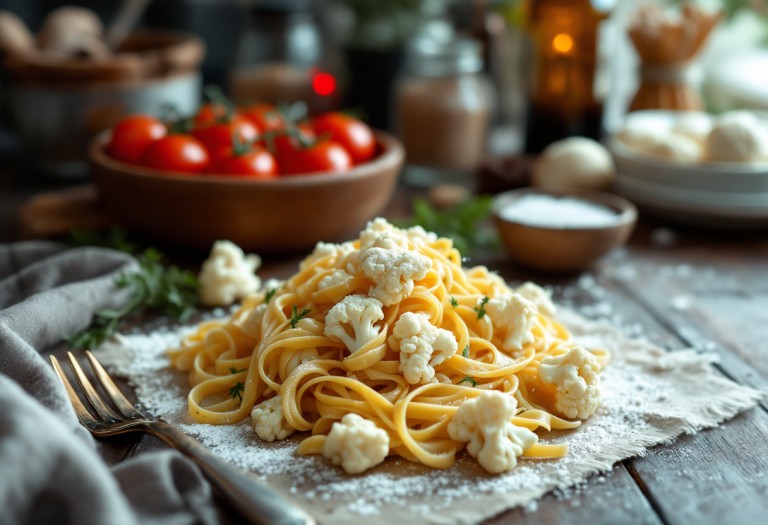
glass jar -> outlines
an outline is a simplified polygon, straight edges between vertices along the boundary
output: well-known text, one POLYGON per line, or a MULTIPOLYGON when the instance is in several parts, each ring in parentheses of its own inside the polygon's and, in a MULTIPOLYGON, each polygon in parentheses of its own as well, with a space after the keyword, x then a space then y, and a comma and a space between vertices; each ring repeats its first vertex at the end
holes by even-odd
POLYGON ((453 37, 442 40, 431 37, 420 37, 411 42, 407 50, 405 71, 397 86, 396 102, 400 136, 405 148, 408 165, 404 173, 404 180, 412 185, 426 186, 445 181, 455 182, 468 177, 481 161, 484 154, 489 111, 486 80, 479 74, 483 67, 480 42, 464 37, 453 37))

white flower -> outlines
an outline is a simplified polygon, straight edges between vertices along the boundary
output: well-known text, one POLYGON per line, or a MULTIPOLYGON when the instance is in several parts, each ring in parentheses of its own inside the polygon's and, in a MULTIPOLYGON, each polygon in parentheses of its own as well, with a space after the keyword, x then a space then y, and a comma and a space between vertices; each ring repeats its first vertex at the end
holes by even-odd
POLYGON ((593 355, 582 347, 574 347, 565 354, 558 356, 547 356, 542 360, 538 373, 542 382, 556 384, 556 409, 567 418, 574 419, 586 419, 595 412, 600 402, 599 374, 601 367, 593 355))
POLYGON ((255 406, 252 410, 251 414, 252 424, 257 435, 261 439, 265 441, 271 442, 284 439, 293 433, 296 430, 288 424, 284 417, 282 403, 283 397, 278 395, 263 402, 255 406))
POLYGON ((350 413, 343 416, 341 422, 334 423, 325 441, 323 448, 323 456, 331 460, 334 465, 340 465, 349 474, 357 474, 383 462, 389 452, 389 434, 384 430, 379 428, 371 421, 367 420, 356 414, 350 413))
POLYGON ((514 469, 517 464, 517 458, 536 443, 538 439, 536 434, 525 428, 516 426, 512 422, 517 406, 517 400, 512 396, 496 391, 484 391, 477 397, 464 401, 454 415, 447 428, 449 436, 455 441, 468 443, 467 450, 471 456, 476 457, 483 468, 492 473, 499 473, 514 469))
POLYGON ((551 298, 551 292, 546 290, 535 283, 529 281, 523 284, 515 290, 515 292, 534 304, 537 308, 539 312, 550 317, 555 316, 557 309, 551 298))
POLYGON ((198 278, 201 285, 200 298, 202 303, 209 306, 226 306, 255 292, 260 288, 261 282, 255 271, 261 266, 261 260, 259 256, 254 254, 245 255, 239 247, 230 241, 221 240, 214 243, 210 256, 203 264, 198 278))
POLYGON ((362 295, 352 295, 346 297, 340 302, 333 306, 326 316, 324 334, 331 339, 343 342, 352 354, 357 351, 379 334, 381 327, 374 324, 384 318, 381 301, 362 295))
POLYGON ((507 293, 490 300, 485 306, 485 310, 490 318, 495 329, 505 336, 501 347, 505 350, 510 352, 521 350, 523 345, 535 341, 531 330, 534 326, 537 310, 536 306, 519 294, 513 293, 507 293))
POLYGON ((458 345, 454 335, 450 331, 438 328, 430 324, 428 317, 421 313, 406 312, 400 316, 389 339, 390 346, 396 351, 400 353, 400 364, 399 369, 410 384, 426 383, 431 381, 435 375, 434 367, 442 363, 456 353, 458 345))

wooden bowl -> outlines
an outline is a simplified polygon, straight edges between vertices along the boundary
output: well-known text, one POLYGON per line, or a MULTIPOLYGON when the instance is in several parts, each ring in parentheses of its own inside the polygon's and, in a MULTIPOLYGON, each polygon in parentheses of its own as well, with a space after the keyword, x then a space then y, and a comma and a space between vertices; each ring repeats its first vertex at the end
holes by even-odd
POLYGON ((105 150, 109 135, 103 134, 95 138, 89 147, 91 173, 105 209, 125 225, 148 236, 177 245, 207 249, 218 239, 227 239, 247 250, 261 253, 306 250, 319 241, 342 241, 348 238, 384 209, 393 194, 404 157, 403 147, 397 139, 381 131, 374 131, 378 153, 372 161, 356 166, 344 173, 298 175, 263 181, 248 180, 242 177, 209 175, 180 175, 120 162, 108 156, 105 150))
POLYGON ((494 220, 504 245, 510 256, 516 262, 529 267, 550 272, 575 272, 585 270, 602 257, 614 249, 626 243, 634 228, 637 220, 637 211, 634 205, 622 198, 611 194, 593 191, 558 188, 545 189, 541 188, 531 188, 501 193, 494 198, 493 205, 494 220), (557 197, 573 197, 607 206, 616 212, 616 220, 610 226, 598 228, 581 228, 565 229, 538 227, 502 219, 500 215, 500 210, 510 203, 528 194, 539 194, 557 197))

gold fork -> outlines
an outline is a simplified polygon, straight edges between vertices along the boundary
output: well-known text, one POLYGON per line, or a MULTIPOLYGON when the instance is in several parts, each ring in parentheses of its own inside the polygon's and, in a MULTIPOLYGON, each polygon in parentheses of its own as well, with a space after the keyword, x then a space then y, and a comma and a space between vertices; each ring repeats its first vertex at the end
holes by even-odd
POLYGON ((213 487, 223 498, 227 499, 238 512, 252 523, 258 525, 315 525, 315 520, 305 512, 251 479, 238 469, 213 454, 197 441, 166 423, 145 418, 123 395, 91 352, 85 351, 95 374, 114 406, 110 407, 95 390, 72 353, 68 351, 68 357, 75 376, 87 400, 97 414, 95 418, 84 406, 64 373, 58 361, 54 356, 50 356, 54 368, 64 385, 81 424, 95 436, 104 437, 135 431, 147 433, 157 437, 195 461, 213 487))

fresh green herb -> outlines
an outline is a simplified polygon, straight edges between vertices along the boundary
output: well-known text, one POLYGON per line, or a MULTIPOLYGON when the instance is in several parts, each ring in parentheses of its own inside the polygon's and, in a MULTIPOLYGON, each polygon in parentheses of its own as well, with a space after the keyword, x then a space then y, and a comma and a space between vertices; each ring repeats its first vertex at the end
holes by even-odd
POLYGON ((265 301, 263 303, 268 304, 276 292, 278 288, 275 288, 268 290, 265 296, 265 301))
POLYGON ((466 377, 459 381, 458 385, 459 385, 464 382, 468 382, 471 383, 473 388, 477 386, 477 382, 473 379, 470 377, 466 377))
POLYGON ((242 393, 244 390, 244 383, 240 382, 237 382, 236 385, 231 388, 230 389, 230 396, 233 400, 238 397, 242 403, 242 393))
POLYGON ((455 308, 458 307, 458 302, 454 297, 450 296, 450 302, 451 306, 455 308))
POLYGON ((479 306, 474 308, 474 311, 476 311, 478 315, 477 314, 477 319, 479 320, 483 318, 486 314, 485 307, 489 300, 488 296, 484 297, 479 306))
POLYGON ((242 372, 246 372, 247 370, 248 369, 237 370, 236 367, 230 367, 229 369, 232 375, 242 372))
POLYGON ((126 232, 117 226, 113 227, 103 236, 98 232, 94 230, 72 229, 69 233, 70 237, 69 242, 75 246, 81 247, 86 246, 94 246, 110 248, 123 252, 131 254, 135 254, 138 249, 138 244, 128 241, 126 232))
POLYGON ((297 313, 297 309, 296 305, 293 305, 292 312, 292 316, 290 320, 291 327, 296 329, 296 324, 302 319, 306 317, 312 311, 303 309, 297 313))
POLYGON ((197 296, 196 291, 200 286, 195 276, 191 272, 180 270, 176 265, 166 269, 162 264, 163 255, 151 247, 138 256, 140 267, 138 272, 133 273, 123 272, 115 280, 115 285, 119 288, 131 288, 132 296, 126 305, 119 310, 111 309, 100 310, 96 313, 92 327, 79 334, 64 337, 74 348, 87 349, 95 348, 107 340, 115 333, 124 317, 132 313, 137 313, 149 309, 160 309, 165 315, 185 321, 196 311, 197 296))
POLYGON ((491 217, 491 197, 480 196, 466 199, 453 208, 443 211, 436 210, 423 198, 417 199, 413 205, 414 217, 409 221, 398 223, 400 227, 422 226, 425 230, 435 232, 440 236, 452 239, 455 247, 464 255, 469 255, 480 249, 496 249, 499 245, 498 235, 495 230, 482 225, 491 217))
POLYGON ((469 345, 468 343, 462 353, 462 355, 464 358, 468 358, 469 356, 469 345))

